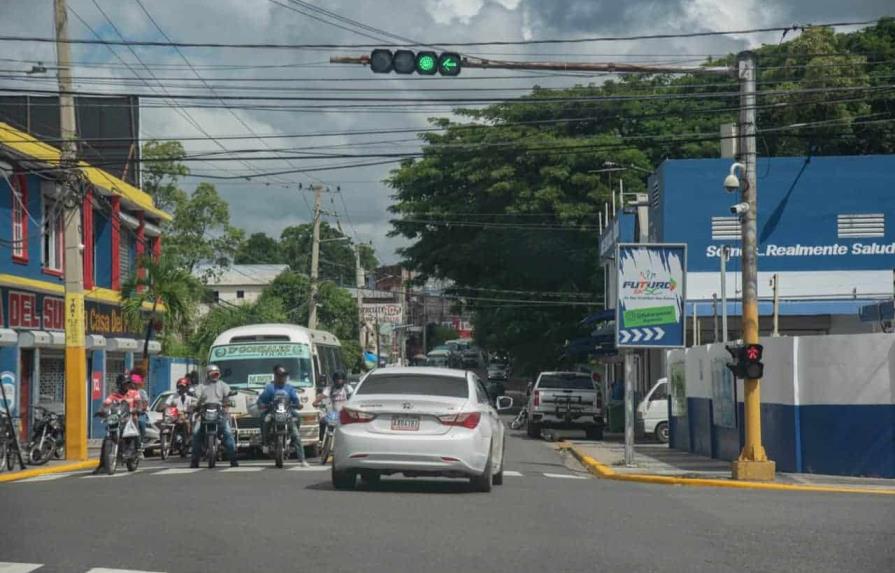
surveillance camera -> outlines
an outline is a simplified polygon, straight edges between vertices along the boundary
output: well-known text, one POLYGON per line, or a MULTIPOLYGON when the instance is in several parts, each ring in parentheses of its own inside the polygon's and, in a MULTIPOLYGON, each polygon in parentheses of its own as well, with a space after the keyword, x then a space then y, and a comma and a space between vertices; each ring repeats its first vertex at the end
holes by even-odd
POLYGON ((723 185, 727 192, 735 192, 740 189, 740 182, 738 177, 733 174, 729 174, 725 179, 723 185))
POLYGON ((749 210, 749 203, 745 202, 741 202, 730 207, 730 213, 741 216, 745 215, 749 210))

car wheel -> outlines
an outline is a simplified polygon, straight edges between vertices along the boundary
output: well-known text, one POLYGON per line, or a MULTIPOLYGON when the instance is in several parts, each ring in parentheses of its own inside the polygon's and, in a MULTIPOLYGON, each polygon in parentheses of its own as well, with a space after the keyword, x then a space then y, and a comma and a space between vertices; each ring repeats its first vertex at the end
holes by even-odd
POLYGON ((349 490, 354 489, 356 482, 356 473, 349 471, 339 471, 333 465, 331 474, 333 487, 338 490, 349 490))
POLYGON ((494 477, 492 471, 492 463, 490 455, 483 472, 481 475, 470 478, 471 484, 476 491, 486 493, 491 491, 494 481, 494 477))
POLYGON ((603 426, 592 426, 585 429, 587 439, 594 440, 603 440, 603 426))
POLYGON ((504 438, 501 454, 501 464, 498 473, 494 475, 492 481, 493 485, 503 485, 504 471, 506 451, 506 441, 504 438))
POLYGON ((655 432, 655 436, 657 440, 661 443, 669 443, 669 428, 667 422, 660 422, 656 427, 655 432))
POLYGON ((534 422, 529 421, 527 425, 527 433, 528 437, 535 439, 539 439, 541 436, 541 425, 534 422))

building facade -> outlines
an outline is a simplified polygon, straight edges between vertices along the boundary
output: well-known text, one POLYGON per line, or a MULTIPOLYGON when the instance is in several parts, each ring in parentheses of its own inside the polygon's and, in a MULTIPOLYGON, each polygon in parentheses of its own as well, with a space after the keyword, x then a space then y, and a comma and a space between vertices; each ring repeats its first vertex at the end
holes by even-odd
MULTIPOLYGON (((62 413, 67 384, 88 384, 90 437, 100 437, 101 429, 92 416, 111 389, 115 376, 133 365, 134 353, 142 350, 142 333, 130 329, 120 309, 120 285, 138 270, 138 260, 144 255, 160 256, 162 244, 160 225, 171 216, 155 207, 150 195, 105 171, 81 163, 80 170, 85 183, 80 218, 83 231, 84 274, 87 363, 88 380, 65 381, 64 356, 63 212, 57 170, 60 151, 23 132, 0 122, 0 370, 13 380, 12 414, 21 420, 22 435, 26 437, 37 405, 62 413)), ((158 353, 161 345, 152 340, 149 352, 158 353)))
MULTIPOLYGON (((204 280, 210 297, 209 303, 214 304, 218 303, 231 304, 253 303, 259 298, 265 288, 271 284, 277 276, 289 269, 287 264, 234 264, 219 273, 206 274, 206 269, 198 269, 194 274, 204 280)), ((204 313, 209 309, 206 303, 200 310, 204 313)))

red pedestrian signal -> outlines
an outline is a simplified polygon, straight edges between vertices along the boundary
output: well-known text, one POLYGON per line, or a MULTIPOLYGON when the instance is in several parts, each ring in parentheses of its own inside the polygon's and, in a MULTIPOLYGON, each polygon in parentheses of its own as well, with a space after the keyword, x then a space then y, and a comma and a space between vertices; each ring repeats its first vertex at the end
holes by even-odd
POLYGON ((731 355, 734 362, 726 364, 735 377, 743 379, 762 379, 764 366, 762 362, 763 350, 763 346, 759 344, 749 344, 742 346, 727 346, 726 349, 731 355))

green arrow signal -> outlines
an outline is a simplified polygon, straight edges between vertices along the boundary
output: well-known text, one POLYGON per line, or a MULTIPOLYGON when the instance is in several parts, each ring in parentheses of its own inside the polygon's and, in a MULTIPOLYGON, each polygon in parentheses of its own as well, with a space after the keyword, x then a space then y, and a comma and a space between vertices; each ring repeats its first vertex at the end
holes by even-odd
POLYGON ((458 64, 458 62, 452 58, 448 58, 450 59, 446 59, 442 66, 445 70, 452 71, 458 64))
POLYGON ((451 76, 459 75, 461 67, 461 60, 459 54, 453 53, 442 53, 439 59, 439 71, 442 75, 451 76))

